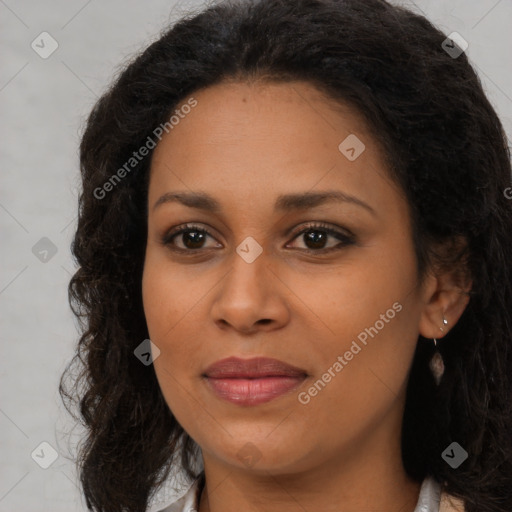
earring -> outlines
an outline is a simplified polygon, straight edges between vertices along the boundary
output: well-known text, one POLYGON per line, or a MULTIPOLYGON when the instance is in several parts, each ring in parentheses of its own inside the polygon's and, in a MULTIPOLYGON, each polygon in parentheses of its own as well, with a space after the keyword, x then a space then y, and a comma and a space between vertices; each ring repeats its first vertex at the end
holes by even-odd
MULTIPOLYGON (((439 385, 442 377, 444 373, 445 368, 443 359, 439 351, 438 352, 437 348, 429 364, 430 369, 434 378, 436 385, 439 385)), ((443 325, 445 326, 449 325, 443 314, 443 325)), ((437 339, 433 337, 434 346, 437 347, 437 339)), ((440 331, 444 332, 444 328, 440 327, 440 331)))

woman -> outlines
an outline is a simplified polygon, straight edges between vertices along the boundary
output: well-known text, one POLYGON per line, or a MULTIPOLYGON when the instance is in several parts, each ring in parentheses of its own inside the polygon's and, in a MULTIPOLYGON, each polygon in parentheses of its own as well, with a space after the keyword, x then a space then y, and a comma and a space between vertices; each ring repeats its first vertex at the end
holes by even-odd
POLYGON ((220 4, 180 21, 140 55, 124 71, 91 112, 81 145, 82 192, 78 227, 72 249, 80 267, 70 282, 71 304, 84 325, 75 362, 81 369, 72 389, 60 384, 65 402, 79 401, 80 413, 89 433, 80 451, 81 480, 89 509, 97 511, 143 511, 172 470, 188 476, 190 488, 181 499, 165 503, 157 510, 176 511, 292 510, 448 512, 504 512, 512 510, 511 378, 512 281, 508 258, 512 250, 511 167, 503 129, 462 49, 422 17, 379 0, 262 0, 220 4))

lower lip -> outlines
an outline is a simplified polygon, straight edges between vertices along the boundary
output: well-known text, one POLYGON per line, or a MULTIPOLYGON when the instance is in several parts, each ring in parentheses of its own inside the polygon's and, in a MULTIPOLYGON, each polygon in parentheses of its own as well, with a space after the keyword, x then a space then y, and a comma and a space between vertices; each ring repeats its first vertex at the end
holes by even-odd
POLYGON ((268 377, 248 379, 240 378, 205 378, 211 388, 217 396, 232 403, 244 406, 265 403, 285 394, 300 385, 304 380, 306 376, 296 377, 275 376, 273 377, 268 377))

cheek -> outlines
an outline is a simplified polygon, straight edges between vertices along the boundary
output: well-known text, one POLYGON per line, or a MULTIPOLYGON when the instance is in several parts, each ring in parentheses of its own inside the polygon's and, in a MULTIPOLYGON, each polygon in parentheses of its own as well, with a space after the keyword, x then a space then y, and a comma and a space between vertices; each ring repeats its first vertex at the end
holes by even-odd
MULTIPOLYGON (((361 422, 368 410, 376 411, 384 404, 388 404, 403 392, 418 337, 418 325, 421 305, 416 290, 416 261, 413 249, 407 242, 408 238, 398 236, 394 239, 390 236, 387 244, 380 244, 379 250, 359 250, 354 258, 347 258, 339 268, 317 276, 311 281, 307 298, 308 303, 324 324, 322 343, 311 344, 309 350, 318 363, 315 378, 328 381, 325 387, 321 381, 305 398, 305 402, 311 397, 310 407, 315 411, 313 417, 324 412, 329 403, 338 405, 337 411, 350 409, 354 414, 361 413, 361 422)), ((305 295, 307 288, 307 278, 299 277, 295 289, 298 295, 305 295)))
MULTIPOLYGON (((320 422, 323 426, 323 435, 334 440, 338 435, 342 441, 355 443, 368 437, 390 416, 390 412, 398 410, 405 399, 406 384, 417 337, 414 326, 408 319, 408 312, 412 310, 408 303, 390 303, 388 299, 361 310, 348 303, 330 326, 337 336, 324 336, 321 349, 310 347, 309 355, 316 363, 317 371, 297 395, 299 414, 303 431, 314 431, 320 422), (384 314, 384 321, 379 315, 384 314)), ((395 419, 398 429, 401 415, 397 413, 395 419)))
POLYGON ((405 237, 396 236, 396 240, 390 237, 386 243, 379 243, 379 251, 372 247, 358 248, 347 255, 339 266, 326 269, 319 268, 309 274, 292 271, 281 272, 287 282, 293 283, 293 290, 309 308, 310 316, 316 315, 324 326, 323 331, 326 335, 330 351, 348 350, 352 340, 362 333, 361 339, 365 337, 366 329, 376 327, 383 351, 386 344, 396 347, 402 342, 406 342, 406 333, 415 334, 415 317, 418 313, 417 281, 415 256, 405 237))
POLYGON ((161 251, 149 247, 146 256, 142 284, 142 290, 144 311, 150 338, 160 350, 160 355, 155 361, 155 370, 166 398, 180 392, 179 383, 198 374, 198 369, 202 364, 202 358, 204 354, 207 313, 206 309, 209 290, 215 285, 215 277, 207 269, 200 275, 190 266, 173 264, 161 251))
POLYGON ((154 369, 161 389, 167 404, 179 421, 187 423, 188 411, 192 410, 192 404, 187 404, 187 393, 182 392, 185 376, 189 372, 188 365, 195 359, 194 354, 198 354, 198 348, 193 344, 197 337, 192 336, 187 331, 190 325, 196 323, 193 318, 194 314, 193 305, 197 303, 196 295, 200 292, 194 290, 193 281, 189 282, 190 286, 186 286, 182 273, 173 270, 166 261, 148 248, 145 264, 142 283, 142 290, 144 310, 150 339, 160 350, 159 357, 154 360, 154 369))
POLYGON ((150 336, 155 343, 165 344, 167 340, 172 339, 175 331, 185 328, 192 323, 191 319, 197 314, 197 308, 207 291, 207 283, 189 270, 183 265, 179 266, 171 262, 159 250, 148 247, 145 263, 142 282, 142 290, 144 310, 150 336))

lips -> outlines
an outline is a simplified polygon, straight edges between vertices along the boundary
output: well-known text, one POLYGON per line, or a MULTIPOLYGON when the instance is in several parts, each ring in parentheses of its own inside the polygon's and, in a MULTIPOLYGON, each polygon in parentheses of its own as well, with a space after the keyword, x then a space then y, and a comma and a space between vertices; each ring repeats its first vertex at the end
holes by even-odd
POLYGON ((219 361, 208 367, 203 375, 210 389, 220 398, 239 405, 256 405, 270 401, 286 393, 299 386, 307 376, 306 371, 275 359, 263 358, 242 359, 234 357, 230 357, 219 361))
POLYGON ((245 378, 249 379, 253 378, 272 377, 296 377, 306 375, 306 371, 275 359, 259 357, 246 360, 234 357, 230 357, 219 361, 211 365, 203 374, 210 378, 245 378))

